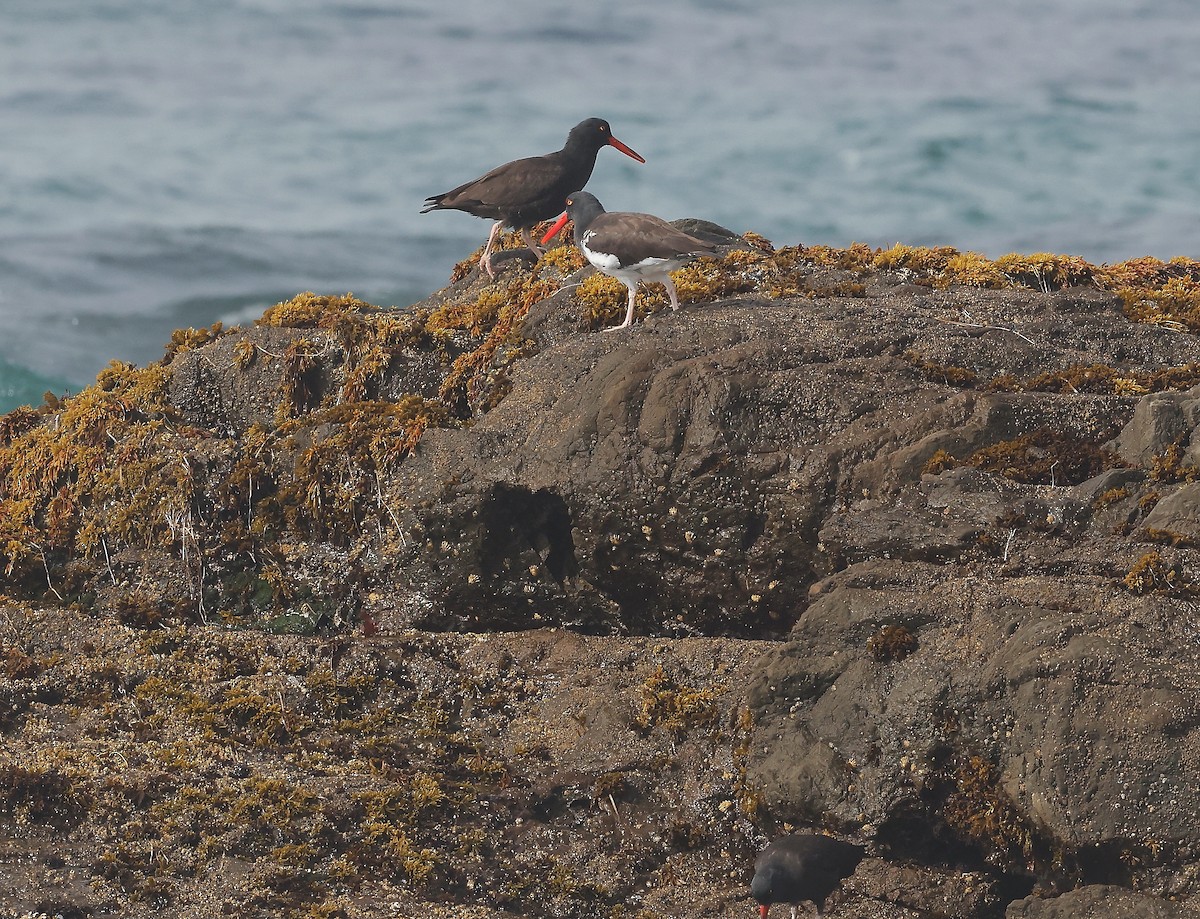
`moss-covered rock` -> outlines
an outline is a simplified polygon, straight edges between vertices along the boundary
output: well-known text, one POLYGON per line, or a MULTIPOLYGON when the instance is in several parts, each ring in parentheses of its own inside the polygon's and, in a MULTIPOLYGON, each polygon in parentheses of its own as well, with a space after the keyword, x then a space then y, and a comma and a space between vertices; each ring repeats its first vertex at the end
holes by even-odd
POLYGON ((673 314, 655 289, 638 298, 648 316, 625 333, 589 334, 623 308, 624 290, 562 245, 531 267, 509 233, 495 282, 464 259, 446 289, 403 311, 306 293, 273 307, 252 327, 181 330, 151 367, 114 364, 84 391, 0 418, 0 561, 4 575, 0 643, 1 902, 15 910, 84 915, 506 916, 744 916, 747 866, 761 841, 800 822, 859 837, 871 850, 834 914, 871 919, 933 915, 998 917, 1015 898, 1115 883, 1194 902, 1198 663, 1191 634, 1200 561, 1189 502, 1200 440, 1193 261, 1138 259, 1107 267, 1047 253, 989 258, 951 248, 784 246, 694 223, 722 247, 675 275, 684 307, 673 314))

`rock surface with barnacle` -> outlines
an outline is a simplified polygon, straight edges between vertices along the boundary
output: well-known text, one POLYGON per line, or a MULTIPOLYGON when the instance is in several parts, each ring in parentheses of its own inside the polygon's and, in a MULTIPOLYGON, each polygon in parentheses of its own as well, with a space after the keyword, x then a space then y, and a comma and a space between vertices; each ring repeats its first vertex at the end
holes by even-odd
POLYGON ((749 916, 749 869, 761 844, 791 827, 821 829, 867 844, 868 855, 829 906, 835 917, 1194 916, 1200 899, 1200 346, 1200 263, 1139 259, 1107 267, 1049 254, 989 260, 948 249, 784 247, 694 221, 684 227, 723 243, 722 255, 676 274, 683 310, 651 314, 626 334, 591 335, 623 309, 625 291, 561 246, 532 268, 511 260, 494 283, 463 262, 446 289, 403 311, 308 294, 276 306, 250 328, 181 330, 152 367, 111 366, 89 390, 0 418, 0 547, 5 577, 0 641, 0 905, 13 914, 634 917, 749 916))

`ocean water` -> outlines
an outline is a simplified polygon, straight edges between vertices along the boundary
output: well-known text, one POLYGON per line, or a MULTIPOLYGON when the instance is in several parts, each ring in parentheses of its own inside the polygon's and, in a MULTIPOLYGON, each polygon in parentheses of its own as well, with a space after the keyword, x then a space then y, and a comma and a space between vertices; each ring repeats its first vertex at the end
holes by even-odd
POLYGON ((677 0, 550 4, 533 0, 413 2, 354 0, 0 0, 0 410, 86 385, 112 358, 142 363, 157 359, 174 328, 250 321, 268 305, 302 290, 357 294, 379 304, 405 306, 444 284, 452 264, 484 240, 488 223, 454 211, 419 215, 422 201, 509 159, 558 149, 571 125, 591 115, 608 118, 616 135, 647 158, 645 166, 603 150, 588 188, 610 209, 699 217, 786 243, 946 244, 989 254, 1054 250, 1108 263, 1139 255, 1200 257, 1200 20, 1191 0, 1051 0, 950 4, 936 0, 677 0))

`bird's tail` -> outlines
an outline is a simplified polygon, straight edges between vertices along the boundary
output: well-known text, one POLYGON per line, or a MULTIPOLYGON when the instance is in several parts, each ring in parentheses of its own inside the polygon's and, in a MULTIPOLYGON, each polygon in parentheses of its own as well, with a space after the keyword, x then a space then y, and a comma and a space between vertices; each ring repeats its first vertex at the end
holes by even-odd
POLYGON ((442 207, 442 201, 446 196, 445 194, 432 196, 426 199, 424 208, 418 213, 427 213, 431 211, 442 207))

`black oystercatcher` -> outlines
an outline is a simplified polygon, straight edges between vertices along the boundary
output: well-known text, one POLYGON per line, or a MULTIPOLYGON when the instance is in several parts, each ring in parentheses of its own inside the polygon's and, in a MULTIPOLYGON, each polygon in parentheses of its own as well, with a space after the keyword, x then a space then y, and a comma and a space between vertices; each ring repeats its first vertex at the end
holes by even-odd
POLYGON ((755 862, 755 874, 751 883, 751 892, 760 905, 760 917, 767 918, 769 906, 776 903, 790 903, 792 919, 796 918, 796 904, 806 901, 814 902, 819 916, 825 899, 846 877, 850 876, 864 856, 864 847, 821 835, 800 834, 785 836, 775 840, 765 847, 755 862))
POLYGON ((457 209, 477 216, 495 220, 480 263, 491 277, 495 277, 491 262, 491 249, 502 226, 520 229, 528 248, 539 257, 545 252, 532 239, 529 229, 537 223, 554 217, 562 211, 566 195, 585 186, 592 173, 600 147, 610 145, 643 164, 644 158, 614 137, 607 122, 597 118, 590 118, 576 125, 570 132, 562 150, 541 156, 519 159, 497 167, 479 178, 444 193, 427 198, 421 214, 438 209, 457 209))
POLYGON ((575 241, 589 262, 600 271, 620 280, 629 290, 627 313, 624 322, 605 331, 614 331, 628 327, 632 324, 637 286, 640 281, 659 282, 665 285, 673 310, 679 307, 678 295, 669 273, 702 254, 712 254, 717 250, 714 244, 690 236, 657 217, 643 213, 607 212, 594 196, 585 192, 575 192, 566 199, 566 211, 540 241, 544 244, 563 227, 568 219, 573 220, 575 241))

